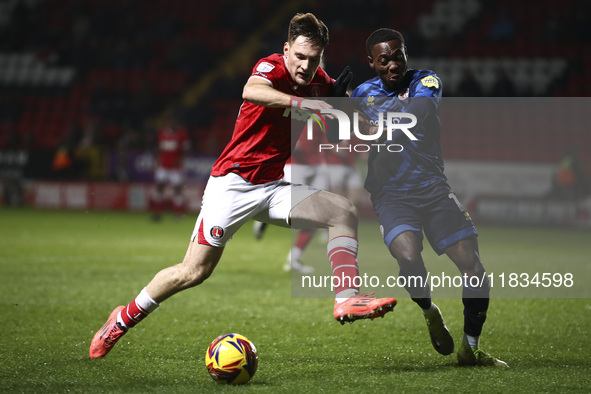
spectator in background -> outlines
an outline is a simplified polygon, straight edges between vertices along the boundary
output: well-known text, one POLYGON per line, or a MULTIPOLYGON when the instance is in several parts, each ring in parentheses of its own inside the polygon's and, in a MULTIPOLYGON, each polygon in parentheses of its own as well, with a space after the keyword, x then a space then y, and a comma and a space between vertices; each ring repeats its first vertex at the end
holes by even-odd
POLYGON ((190 142, 187 130, 180 124, 176 118, 173 118, 168 125, 162 128, 158 133, 158 163, 154 174, 155 186, 154 192, 151 198, 151 204, 153 219, 156 221, 160 220, 165 204, 165 189, 167 185, 171 185, 173 189, 172 207, 176 218, 179 219, 184 211, 184 199, 182 191, 183 185, 183 160, 185 153, 190 149, 190 142))
POLYGON ((590 183, 583 169, 583 167, 579 158, 577 147, 571 147, 567 149, 565 156, 561 160, 559 164, 559 168, 555 176, 553 183, 553 188, 550 193, 550 197, 569 199, 579 199, 587 196, 590 191, 590 183))
POLYGON ((73 151, 75 164, 77 163, 77 172, 79 177, 89 180, 93 179, 96 180, 104 179, 107 175, 107 162, 104 153, 104 137, 101 132, 103 124, 99 119, 91 117, 83 122, 79 130, 78 141, 73 151))
POLYGON ((65 136, 56 149, 52 162, 53 176, 58 179, 73 179, 77 177, 78 171, 82 166, 75 156, 75 150, 82 138, 82 131, 80 125, 76 122, 71 122, 65 136))

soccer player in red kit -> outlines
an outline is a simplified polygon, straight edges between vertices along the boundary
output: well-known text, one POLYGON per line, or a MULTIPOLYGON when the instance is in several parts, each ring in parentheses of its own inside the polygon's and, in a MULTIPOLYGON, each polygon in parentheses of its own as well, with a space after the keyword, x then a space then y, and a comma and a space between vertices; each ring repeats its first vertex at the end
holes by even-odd
POLYGON ((328 28, 312 14, 297 14, 290 22, 287 41, 281 54, 275 54, 262 59, 256 64, 243 90, 244 101, 237 118, 232 139, 214 165, 203 196, 202 205, 186 254, 182 262, 158 272, 149 284, 128 305, 115 308, 102 328, 95 334, 90 347, 90 358, 104 357, 124 334, 157 308, 163 301, 180 291, 200 284, 211 275, 222 255, 226 243, 244 223, 253 219, 285 227, 302 228, 310 227, 329 228, 328 255, 335 277, 343 278, 336 290, 334 317, 340 322, 379 317, 392 310, 396 303, 394 298, 378 298, 365 294, 360 294, 354 279, 359 273, 357 262, 357 210, 351 202, 343 197, 307 186, 290 184, 282 179, 284 165, 290 155, 292 143, 290 113, 300 110, 316 110, 333 108, 324 101, 304 98, 346 94, 342 86, 351 80, 347 69, 335 82, 318 66, 328 41, 328 28))
POLYGON ((173 187, 173 194, 172 205, 175 216, 180 218, 184 210, 184 201, 182 193, 183 179, 183 160, 185 153, 190 149, 190 141, 188 133, 186 129, 175 122, 171 122, 171 124, 162 128, 158 133, 158 164, 154 174, 155 188, 151 203, 154 220, 159 220, 164 206, 164 198, 165 188, 168 183, 173 187))

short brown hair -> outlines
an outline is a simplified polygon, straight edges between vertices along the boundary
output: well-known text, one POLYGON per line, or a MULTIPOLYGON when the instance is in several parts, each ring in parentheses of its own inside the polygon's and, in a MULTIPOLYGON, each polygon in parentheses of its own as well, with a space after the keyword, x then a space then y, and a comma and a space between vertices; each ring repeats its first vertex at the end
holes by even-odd
POLYGON ((288 41, 290 44, 294 42, 297 37, 303 36, 313 43, 323 48, 327 46, 329 42, 329 36, 328 29, 325 24, 314 15, 310 13, 298 13, 290 21, 288 32, 288 41))

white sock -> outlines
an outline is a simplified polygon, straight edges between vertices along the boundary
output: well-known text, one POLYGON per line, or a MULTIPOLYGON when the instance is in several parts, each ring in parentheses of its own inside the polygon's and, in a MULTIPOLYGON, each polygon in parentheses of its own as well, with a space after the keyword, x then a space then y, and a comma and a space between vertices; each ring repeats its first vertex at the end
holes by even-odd
POLYGON ((337 303, 341 303, 354 296, 358 294, 359 292, 355 289, 346 289, 336 294, 335 300, 337 303))
POLYGON ((474 336, 466 335, 467 340, 470 347, 474 349, 477 349, 479 346, 479 336, 474 336))
POLYGON ((292 261, 298 261, 301 259, 302 253, 302 249, 299 248, 294 246, 290 251, 289 260, 292 261))
MULTIPOLYGON (((144 311, 146 315, 154 311, 160 304, 153 300, 148 294, 145 287, 133 301, 142 311, 144 311)), ((117 321, 119 325, 125 328, 129 328, 124 322, 121 315, 121 310, 117 316, 117 321)))
POLYGON ((437 306, 433 303, 432 302, 430 308, 424 309, 421 308, 422 311, 424 316, 430 315, 436 313, 438 313, 439 310, 437 306))
POLYGON ((153 312, 160 304, 153 300, 148 294, 146 290, 146 288, 144 288, 136 298, 136 304, 144 310, 149 313, 153 312))

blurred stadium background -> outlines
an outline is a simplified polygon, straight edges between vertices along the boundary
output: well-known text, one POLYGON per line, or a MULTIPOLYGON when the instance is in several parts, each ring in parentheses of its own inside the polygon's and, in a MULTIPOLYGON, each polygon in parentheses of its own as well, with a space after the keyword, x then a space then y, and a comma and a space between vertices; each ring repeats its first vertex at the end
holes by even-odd
POLYGON ((399 29, 407 39, 410 67, 433 69, 442 79, 451 110, 442 114, 442 145, 451 184, 481 220, 591 227, 591 206, 588 180, 591 167, 591 136, 582 117, 591 106, 588 97, 591 90, 591 29, 588 20, 591 4, 588 0, 416 0, 410 3, 398 0, 256 1, 223 0, 208 2, 185 0, 5 0, 0 3, 0 203, 4 205, 30 205, 45 208, 146 210, 152 176, 156 131, 174 116, 188 128, 193 148, 185 163, 188 179, 185 189, 192 211, 199 208, 201 191, 212 163, 230 138, 241 99, 241 89, 257 59, 282 49, 288 21, 297 12, 313 12, 329 26, 331 42, 325 54, 326 70, 335 77, 346 64, 353 68, 355 85, 374 76, 366 63, 365 38, 379 26, 399 29), (65 170, 55 171, 52 164, 59 150, 70 153, 73 164, 65 170))

